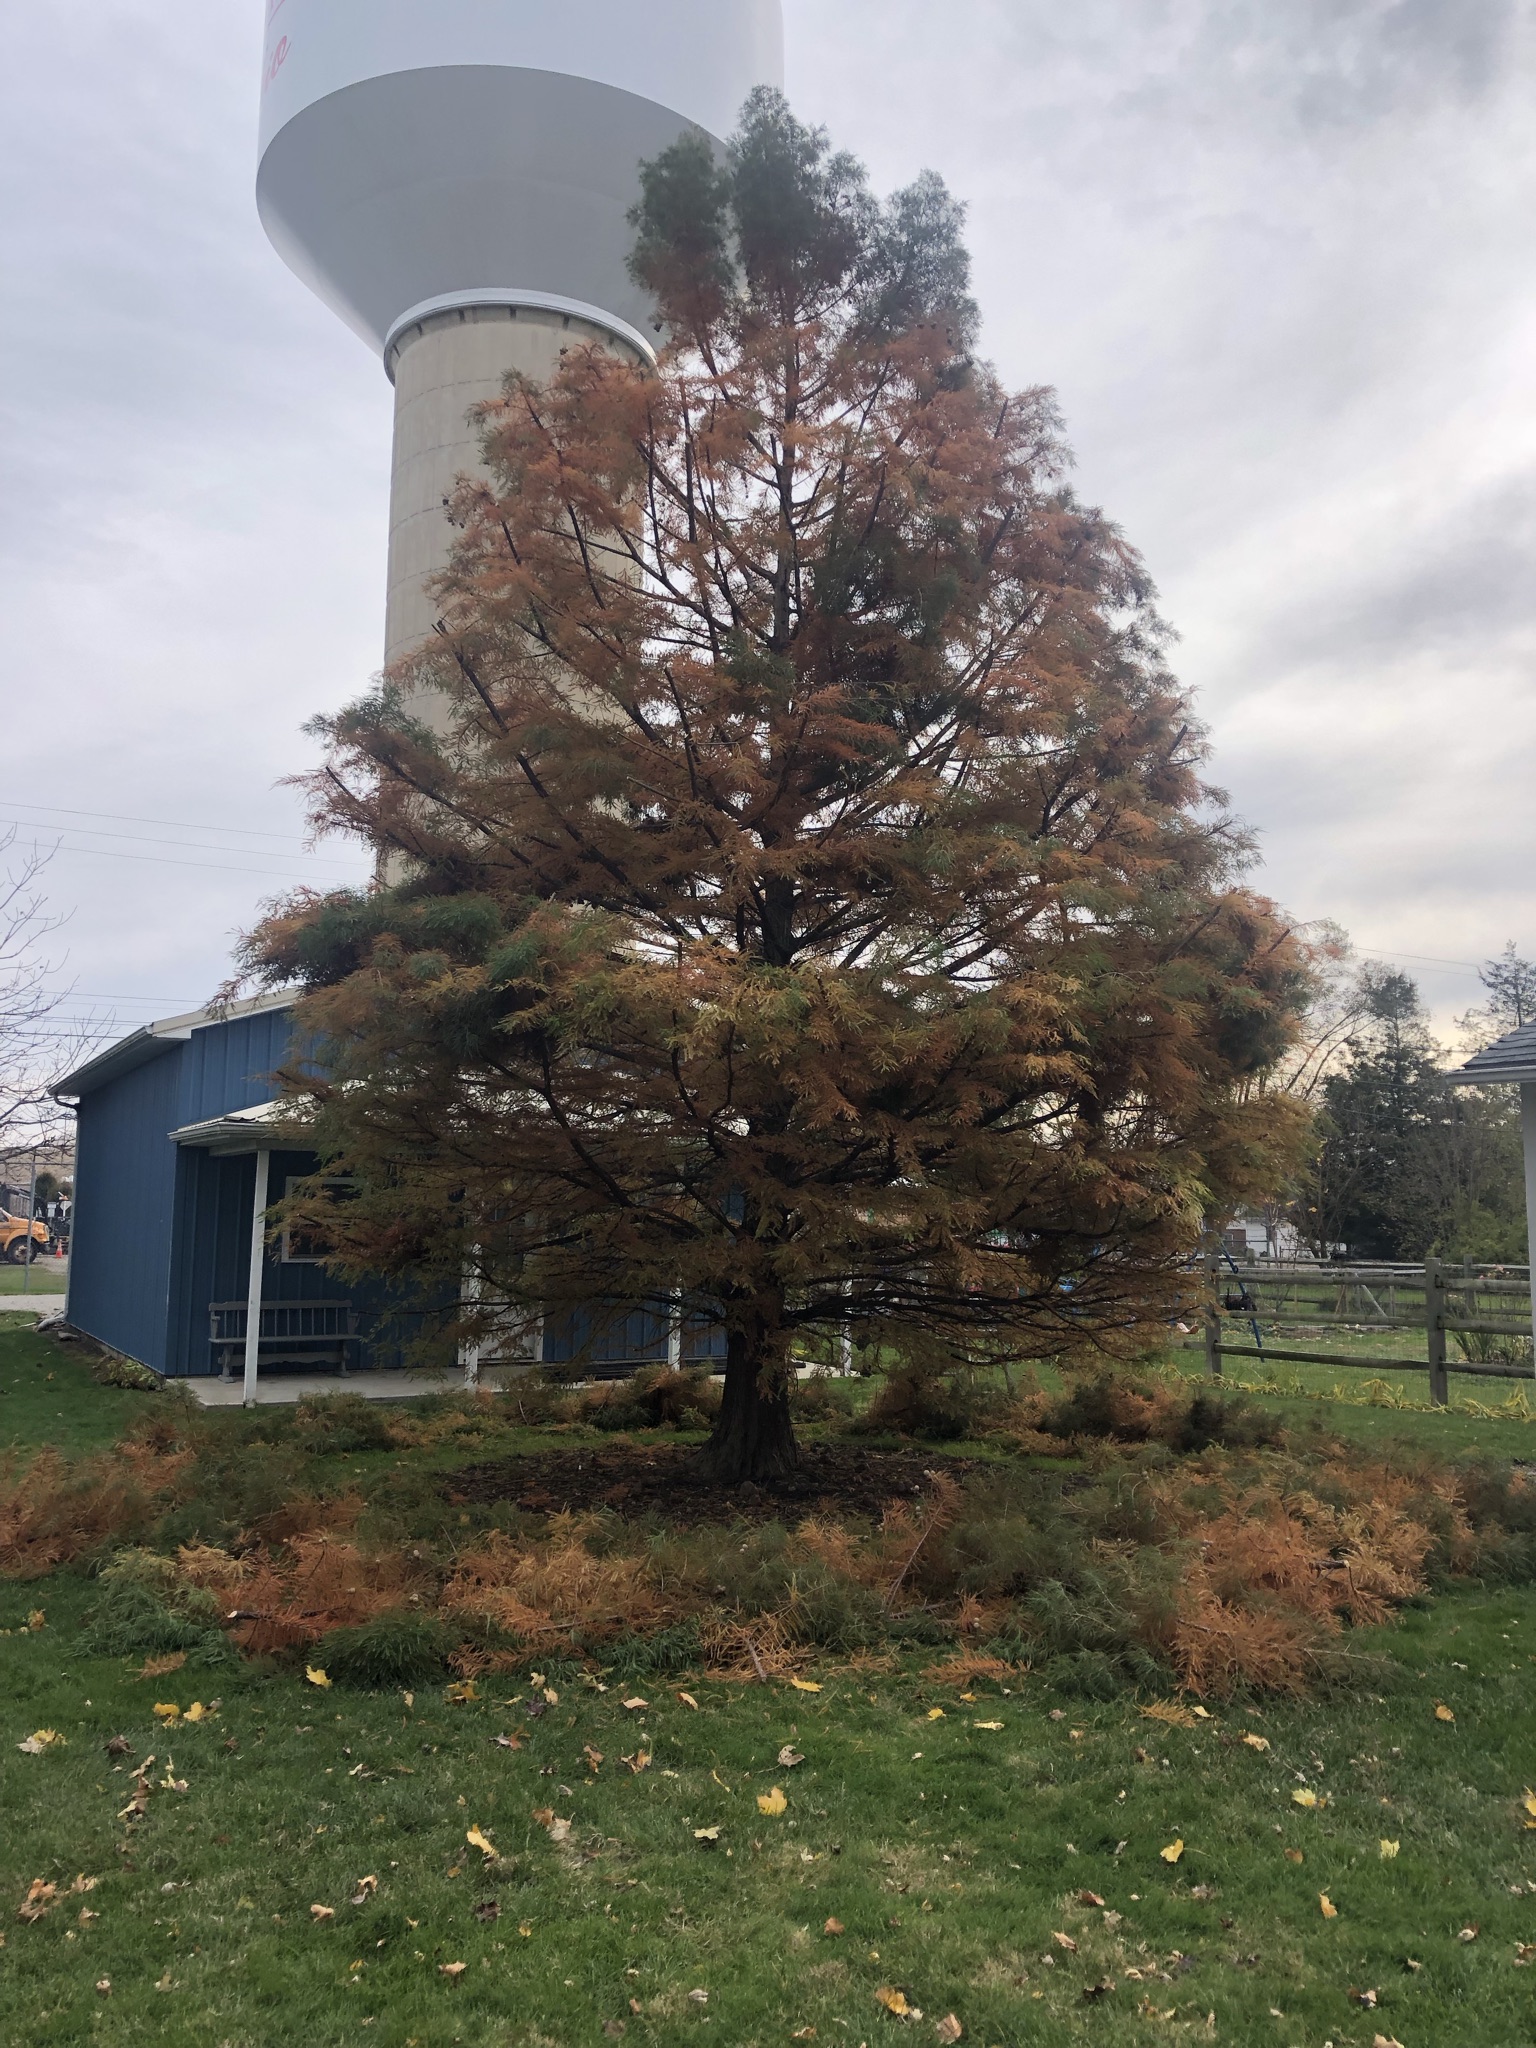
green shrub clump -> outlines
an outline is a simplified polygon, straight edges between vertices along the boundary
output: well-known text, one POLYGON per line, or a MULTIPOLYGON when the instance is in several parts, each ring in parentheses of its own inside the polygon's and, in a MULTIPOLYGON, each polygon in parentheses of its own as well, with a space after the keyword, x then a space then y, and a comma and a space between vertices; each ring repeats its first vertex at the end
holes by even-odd
POLYGON ((428 1683, 445 1674, 456 1637, 440 1620, 407 1610, 384 1613, 358 1626, 335 1630, 325 1636, 316 1653, 334 1684, 367 1691, 393 1690, 428 1683))
POLYGON ((174 1561, 143 1549, 121 1551, 100 1573, 101 1596, 84 1618, 80 1646, 86 1655, 155 1657, 182 1652, 194 1663, 213 1665, 229 1662, 234 1655, 221 1627, 222 1615, 213 1594, 183 1582, 174 1561))

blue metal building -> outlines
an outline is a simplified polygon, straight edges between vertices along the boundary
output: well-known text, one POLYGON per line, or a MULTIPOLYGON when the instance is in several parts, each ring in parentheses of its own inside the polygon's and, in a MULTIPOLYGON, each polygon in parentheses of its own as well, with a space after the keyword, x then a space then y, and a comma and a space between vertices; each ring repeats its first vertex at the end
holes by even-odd
MULTIPOLYGON (((54 1093, 75 1106, 77 1120, 76 1195, 67 1313, 73 1326, 168 1376, 215 1374, 243 1361, 253 1277, 252 1253, 258 1173, 265 1180, 263 1207, 281 1197, 287 1179, 314 1170, 313 1154, 273 1148, 264 1113, 277 1096, 275 1073, 290 1053, 292 1015, 289 1000, 269 998, 179 1017, 139 1030, 58 1083, 54 1093)), ((300 1246, 281 1238, 260 1251, 258 1353, 260 1365, 366 1366, 376 1362, 365 1305, 300 1246)))
MULTIPOLYGON (((75 1194, 67 1318, 80 1331, 168 1376, 241 1375, 252 1399, 258 1374, 288 1368, 359 1370, 400 1365, 405 1303, 379 1285, 356 1289, 330 1275, 309 1246, 266 1236, 265 1211, 284 1195, 287 1180, 315 1170, 315 1155, 286 1147, 273 1119, 277 1070, 293 1058, 291 999, 271 997, 178 1017, 141 1029, 57 1083, 54 1092, 77 1111, 75 1194)), ((647 1362, 720 1366, 725 1334, 709 1316, 680 1315, 665 1305, 618 1317, 596 1306, 547 1325, 539 1354, 550 1367, 607 1376, 629 1373, 647 1362)))

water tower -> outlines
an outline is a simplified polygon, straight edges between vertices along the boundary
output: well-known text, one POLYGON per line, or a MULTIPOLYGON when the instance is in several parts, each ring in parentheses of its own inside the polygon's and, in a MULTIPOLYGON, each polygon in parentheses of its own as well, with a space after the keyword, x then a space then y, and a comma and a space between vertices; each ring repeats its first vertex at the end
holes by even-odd
POLYGON ((445 562, 451 536, 442 507, 457 475, 477 466, 478 445, 465 417, 472 404, 497 395, 508 369, 546 377, 574 338, 647 359, 655 339, 648 302, 627 276, 628 210, 638 193, 638 166, 691 128, 725 136, 754 85, 782 83, 781 0, 435 0, 267 0, 257 204, 268 235, 289 266, 380 355, 396 390, 385 661, 419 643, 434 623, 423 582, 445 562))

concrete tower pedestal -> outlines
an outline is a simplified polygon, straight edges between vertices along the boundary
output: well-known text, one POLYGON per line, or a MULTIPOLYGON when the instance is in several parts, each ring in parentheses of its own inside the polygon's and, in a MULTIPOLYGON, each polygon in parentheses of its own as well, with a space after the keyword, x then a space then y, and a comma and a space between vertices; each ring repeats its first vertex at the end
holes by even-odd
POLYGON ((384 662, 392 664, 421 644, 433 630, 439 611, 425 586, 446 566, 455 535, 444 509, 460 477, 481 469, 479 434, 467 417, 474 406, 501 396, 506 375, 515 370, 542 382, 554 375, 564 349, 596 343, 637 364, 648 359, 637 344, 594 320, 540 306, 475 305, 431 312, 393 336, 384 362, 396 392, 384 662))

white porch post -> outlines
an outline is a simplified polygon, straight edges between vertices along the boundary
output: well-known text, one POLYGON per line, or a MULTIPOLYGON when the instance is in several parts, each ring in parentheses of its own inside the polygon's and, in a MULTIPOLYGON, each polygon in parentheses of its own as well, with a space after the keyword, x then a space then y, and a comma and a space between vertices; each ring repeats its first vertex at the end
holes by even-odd
MULTIPOLYGON (((1527 1262, 1536 1269, 1536 1083, 1526 1082, 1520 1085, 1521 1114, 1528 1241, 1527 1262)), ((1536 1271, 1532 1271, 1532 1301, 1533 1343, 1536 1343, 1536 1271)))
MULTIPOLYGON (((478 1387, 482 1346, 477 1342, 463 1340, 459 1348, 459 1361, 462 1366, 466 1391, 478 1387)), ((468 1304, 477 1303, 481 1300, 481 1281, 478 1266, 479 1248, 475 1248, 470 1261, 465 1266, 461 1281, 461 1302, 468 1304)))
POLYGON ((245 1343, 243 1401, 247 1407, 256 1405, 259 1367, 259 1347, 262 1310, 265 1249, 265 1227, 271 1155, 269 1149, 258 1149, 255 1155, 255 1179, 247 1301, 247 1330, 245 1343))
POLYGON ((668 1325, 668 1365, 672 1371, 681 1371, 683 1362, 682 1352, 684 1305, 681 1295, 671 1301, 668 1325))

